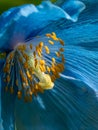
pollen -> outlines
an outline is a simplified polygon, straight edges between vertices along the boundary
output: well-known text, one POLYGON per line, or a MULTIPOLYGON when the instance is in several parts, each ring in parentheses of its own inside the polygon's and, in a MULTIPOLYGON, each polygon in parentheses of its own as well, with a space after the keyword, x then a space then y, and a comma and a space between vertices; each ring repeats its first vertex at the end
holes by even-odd
POLYGON ((59 41, 62 46, 64 46, 64 41, 63 40, 59 38, 59 41))
POLYGON ((51 38, 56 41, 58 41, 58 39, 55 32, 52 32, 51 38))
POLYGON ((6 78, 7 82, 10 82, 10 77, 11 76, 7 75, 7 80, 6 78))
POLYGON ((30 80, 31 76, 29 72, 30 71, 26 71, 27 76, 30 80))
POLYGON ((14 92, 14 91, 13 87, 10 87, 10 93, 13 94, 14 92))
POLYGON ((54 53, 56 54, 57 58, 58 57, 62 56, 61 55, 59 51, 54 53))
POLYGON ((40 60, 40 64, 43 65, 45 65, 45 60, 40 60))
POLYGON ((35 51, 33 52, 34 58, 36 58, 36 52, 35 51))
POLYGON ((54 42, 50 40, 47 41, 52 45, 54 45, 54 42))
POLYGON ((10 60, 12 59, 14 55, 13 52, 9 54, 11 55, 9 56, 10 60))
POLYGON ((32 51, 33 46, 34 45, 30 44, 30 48, 32 51))
POLYGON ((52 34, 48 33, 46 35, 48 38, 52 36, 50 35, 52 34))
POLYGON ((64 52, 64 48, 60 48, 59 51, 64 52))
POLYGON ((20 91, 18 91, 17 94, 18 99, 21 99, 22 97, 22 92, 20 91))
POLYGON ((46 67, 48 72, 50 73, 50 71, 51 71, 49 67, 48 66, 46 67))
POLYGON ((47 54, 51 53, 50 52, 49 48, 47 47, 49 46, 44 46, 45 49, 47 54))
POLYGON ((45 35, 49 38, 51 38, 55 41, 58 41, 59 40, 56 35, 55 32, 52 32, 52 34, 49 33, 45 35))
POLYGON ((65 63, 65 59, 63 54, 62 57, 62 62, 65 63))
POLYGON ((42 42, 40 42, 39 45, 39 47, 43 47, 44 43, 42 42))
POLYGON ((28 63, 26 62, 25 61, 24 66, 25 69, 28 68, 28 63))
POLYGON ((61 74, 64 70, 65 58, 63 52, 64 54, 64 47, 64 42, 62 39, 58 38, 55 32, 51 32, 53 33, 47 33, 45 36, 45 40, 44 42, 43 38, 39 37, 37 43, 35 44, 31 43, 25 44, 21 43, 15 47, 13 51, 7 56, 5 64, 3 69, 5 86, 5 92, 11 91, 10 92, 10 94, 17 94, 18 99, 20 99, 24 98, 24 101, 27 102, 31 102, 33 97, 33 96, 37 96, 40 93, 44 93, 45 90, 48 90, 53 88, 55 83, 55 80, 59 78, 60 78, 60 72, 61 74))
POLYGON ((56 62, 55 58, 52 58, 52 62, 55 63, 56 62))

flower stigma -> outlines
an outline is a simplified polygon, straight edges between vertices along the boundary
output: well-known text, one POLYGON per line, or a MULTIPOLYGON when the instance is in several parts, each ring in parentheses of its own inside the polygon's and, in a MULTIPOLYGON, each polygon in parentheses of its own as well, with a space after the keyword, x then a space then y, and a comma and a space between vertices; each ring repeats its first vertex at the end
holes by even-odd
POLYGON ((27 102, 32 101, 32 96, 37 96, 38 92, 43 93, 45 89, 46 90, 52 89, 54 87, 54 83, 57 78, 60 78, 60 73, 64 70, 64 66, 65 60, 63 53, 64 53, 64 42, 62 39, 58 38, 54 32, 50 33, 47 33, 44 37, 49 40, 45 41, 41 41, 37 43, 39 44, 34 45, 33 43, 26 43, 28 44, 21 43, 16 46, 12 52, 10 52, 6 59, 6 62, 3 68, 3 73, 4 71, 3 77, 5 84, 5 91, 8 92, 8 91, 12 94, 14 94, 16 91, 17 93, 18 99, 21 99, 23 96, 26 103, 27 102), (50 57, 53 55, 55 57, 50 57), (52 47, 55 45, 56 47, 52 47), (52 55, 49 54, 51 54, 52 52, 52 55))

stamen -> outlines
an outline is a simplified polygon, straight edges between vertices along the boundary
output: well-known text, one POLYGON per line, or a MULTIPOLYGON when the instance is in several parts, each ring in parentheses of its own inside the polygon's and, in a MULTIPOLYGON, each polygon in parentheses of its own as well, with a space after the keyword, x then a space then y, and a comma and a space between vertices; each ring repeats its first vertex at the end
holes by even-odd
POLYGON ((59 51, 64 52, 64 48, 60 48, 59 51))
POLYGON ((21 99, 22 97, 22 92, 20 91, 17 92, 18 99, 21 99))
POLYGON ((62 39, 58 38, 54 32, 53 32, 51 33, 46 34, 47 42, 41 41, 37 44, 35 45, 37 46, 32 45, 32 43, 28 44, 21 44, 16 47, 15 48, 8 56, 6 60, 6 62, 3 69, 4 74, 5 90, 7 92, 9 90, 11 94, 16 93, 19 100, 20 99, 24 96, 24 101, 27 102, 31 102, 32 100, 32 96, 37 96, 39 92, 43 94, 44 90, 52 89, 54 87, 54 83, 57 78, 60 78, 60 73, 64 70, 64 66, 65 60, 63 53, 64 52, 64 48, 62 48, 62 44, 64 47, 64 42, 62 39), (54 47, 54 51, 52 53, 52 49, 48 47, 52 46, 50 45, 55 45, 58 47, 54 47), (54 57, 50 58, 49 55, 50 53, 54 54, 54 57), (16 86, 16 90, 15 88, 16 86), (16 92, 17 90, 17 94, 16 92))
POLYGON ((10 77, 11 76, 7 75, 7 79, 6 79, 9 84, 10 81, 10 77))
POLYGON ((14 92, 14 90, 12 86, 10 88, 10 93, 13 94, 14 92))
POLYGON ((44 43, 42 42, 40 42, 39 45, 39 47, 43 47, 44 43))
POLYGON ((56 56, 59 57, 61 56, 60 52, 55 52, 56 56))
POLYGON ((47 47, 49 46, 44 46, 45 49, 47 54, 51 53, 50 52, 49 48, 47 47))
POLYGON ((47 41, 52 45, 54 45, 54 42, 50 40, 47 41))
POLYGON ((18 80, 16 80, 16 86, 18 86, 18 80))
POLYGON ((45 35, 49 38, 52 38, 53 40, 58 41, 58 39, 55 33, 53 31, 51 35, 50 33, 48 34, 45 35))
POLYGON ((34 45, 30 44, 30 48, 32 51, 33 46, 34 45))
POLYGON ((47 70, 50 74, 50 70, 51 71, 49 67, 47 65, 47 70))
POLYGON ((52 62, 55 63, 56 62, 55 58, 52 58, 52 62))
POLYGON ((62 46, 64 46, 64 41, 63 40, 59 38, 59 41, 62 46))

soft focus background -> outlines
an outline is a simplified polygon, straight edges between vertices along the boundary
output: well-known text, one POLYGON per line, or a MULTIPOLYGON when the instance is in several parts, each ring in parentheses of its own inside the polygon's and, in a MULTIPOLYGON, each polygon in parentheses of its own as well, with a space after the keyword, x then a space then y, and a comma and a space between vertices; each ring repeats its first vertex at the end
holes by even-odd
POLYGON ((13 0, 0 0, 0 14, 4 11, 12 7, 24 4, 31 3, 38 4, 43 0, 17 0, 19 1, 15 0, 17 1, 13 0))
MULTIPOLYGON (((27 4, 32 3, 37 5, 38 4, 43 0, 15 0, 17 1, 13 0, 0 0, 0 14, 5 11, 12 7, 24 4, 27 4)), ((57 0, 52 0, 50 1, 55 2, 57 0)))

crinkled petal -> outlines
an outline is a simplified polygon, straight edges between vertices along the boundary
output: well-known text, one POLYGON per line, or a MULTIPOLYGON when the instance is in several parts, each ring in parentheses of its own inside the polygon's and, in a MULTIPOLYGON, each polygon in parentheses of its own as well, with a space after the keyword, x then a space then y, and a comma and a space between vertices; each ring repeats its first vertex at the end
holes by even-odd
MULTIPOLYGON (((63 2, 65 1, 60 1, 60 3, 63 3, 60 7, 66 11, 64 12, 67 12, 70 16, 71 20, 74 22, 76 22, 78 19, 79 14, 85 9, 85 7, 84 3, 80 2, 82 1, 74 0, 69 0, 67 1, 63 2)), ((58 2, 59 2, 59 1, 58 0, 58 2)))
MULTIPOLYGON (((64 5, 66 1, 64 0, 56 0, 55 3, 57 5, 61 7, 64 5)), ((97 3, 98 1, 96 0, 81 0, 81 2, 88 3, 97 3)), ((66 0, 69 1, 73 1, 71 2, 75 1, 79 1, 77 0, 66 0)))
POLYGON ((0 18, 0 49, 3 50, 8 50, 6 51, 13 49, 17 43, 22 42, 27 39, 31 37, 36 36, 39 31, 44 27, 50 23, 50 22, 58 20, 61 18, 65 18, 69 19, 70 16, 63 10, 55 5, 54 5, 48 1, 44 2, 41 5, 37 6, 37 7, 31 4, 27 5, 25 5, 13 8, 2 14, 0 18))
POLYGON ((34 98, 32 103, 28 104, 26 104, 18 100, 17 99, 16 104, 15 109, 16 107, 15 113, 16 125, 17 129, 26 130, 32 130, 32 128, 35 130, 39 130, 39 128, 45 130, 66 130, 75 130, 84 129, 88 130, 92 129, 93 130, 97 130, 98 128, 97 120, 98 120, 98 110, 98 104, 95 92, 82 82, 74 79, 75 80, 67 80, 64 78, 60 78, 60 79, 56 81, 55 86, 53 90, 47 91, 43 94, 39 95, 38 97, 34 98))

